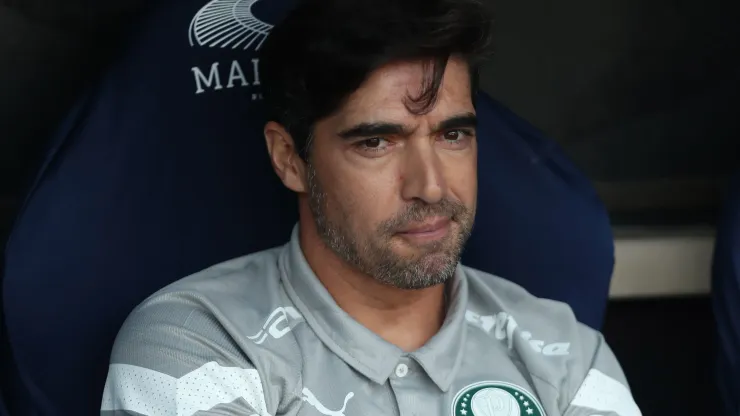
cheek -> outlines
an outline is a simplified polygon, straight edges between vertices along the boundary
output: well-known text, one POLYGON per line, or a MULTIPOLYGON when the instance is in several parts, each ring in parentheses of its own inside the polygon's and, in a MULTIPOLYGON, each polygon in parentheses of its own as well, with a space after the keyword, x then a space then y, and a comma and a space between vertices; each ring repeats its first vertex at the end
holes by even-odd
POLYGON ((374 172, 361 172, 357 170, 344 171, 343 177, 335 181, 336 185, 334 197, 356 229, 361 230, 373 230, 382 222, 392 217, 398 208, 399 194, 397 183, 397 175, 383 175, 379 169, 374 172))
POLYGON ((451 159, 447 167, 448 175, 448 184, 453 195, 454 195, 468 207, 475 205, 477 197, 477 156, 475 152, 471 152, 471 154, 459 158, 451 159))

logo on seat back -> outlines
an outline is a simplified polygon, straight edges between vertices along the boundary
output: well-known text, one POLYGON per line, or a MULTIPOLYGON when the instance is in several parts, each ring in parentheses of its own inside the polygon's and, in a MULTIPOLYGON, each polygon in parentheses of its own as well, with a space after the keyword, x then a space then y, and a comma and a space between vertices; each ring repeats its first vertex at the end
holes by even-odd
MULTIPOLYGON (((261 47, 273 26, 254 14, 255 6, 260 0, 211 0, 200 9, 191 20, 188 33, 190 46, 235 51, 247 51, 252 53, 252 57, 248 57, 212 62, 209 67, 192 66, 191 71, 194 77, 196 95, 211 91, 229 90, 235 88, 260 87, 259 58, 254 55, 261 47)), ((252 101, 262 100, 262 94, 257 90, 253 90, 251 96, 252 101)))
POLYGON ((189 34, 191 46, 199 46, 216 48, 245 49, 259 50, 262 44, 267 37, 273 25, 263 21, 254 15, 252 8, 259 0, 212 0, 200 9, 193 18, 190 25, 189 34))

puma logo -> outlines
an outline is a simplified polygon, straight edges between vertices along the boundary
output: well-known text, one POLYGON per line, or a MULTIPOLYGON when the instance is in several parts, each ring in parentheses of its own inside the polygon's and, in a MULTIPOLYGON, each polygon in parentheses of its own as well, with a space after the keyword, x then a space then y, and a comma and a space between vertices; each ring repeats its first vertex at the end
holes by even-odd
POLYGON ((329 416, 346 416, 344 412, 350 399, 353 398, 354 394, 353 392, 349 392, 346 396, 344 400, 344 404, 340 410, 333 411, 324 406, 308 388, 303 388, 302 393, 303 395, 302 400, 306 402, 313 407, 319 412, 324 415, 329 416))

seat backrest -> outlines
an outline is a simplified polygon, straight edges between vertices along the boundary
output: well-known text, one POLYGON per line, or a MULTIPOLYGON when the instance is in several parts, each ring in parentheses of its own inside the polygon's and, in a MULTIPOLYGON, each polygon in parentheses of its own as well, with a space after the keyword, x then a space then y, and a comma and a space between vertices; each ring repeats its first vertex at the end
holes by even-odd
POLYGON ((466 264, 511 280, 538 296, 568 303, 580 321, 596 329, 602 325, 614 263, 614 242, 607 212, 588 179, 569 160, 558 145, 531 125, 485 94, 478 94, 479 127, 478 208, 474 232, 467 245, 463 260, 466 264))
POLYGON ((740 344, 740 172, 732 180, 724 204, 718 225, 712 271, 712 303, 717 331, 717 379, 720 395, 723 402, 725 414, 729 415, 740 414, 740 344))
MULTIPOLYGON (((62 125, 48 153, 48 157, 20 213, 8 243, 4 285, 4 305, 10 341, 27 400, 38 414, 97 414, 112 341, 127 314, 148 295, 171 282, 212 264, 285 242, 297 217, 294 198, 272 173, 261 132, 264 120, 260 106, 258 49, 274 21, 290 6, 286 0, 161 0, 138 25, 125 52, 95 88, 84 97, 62 125)), ((583 176, 572 167, 553 143, 484 94, 477 101, 481 121, 479 218, 464 259, 469 264, 516 280, 535 294, 570 302, 579 318, 594 327, 601 324, 613 262, 613 247, 606 213, 583 176)))
MULTIPOLYGON (((9 346, 6 337, 5 329, 0 326, 0 416, 8 416, 8 411, 6 406, 4 397, 9 393, 11 386, 11 379, 10 375, 15 369, 11 361, 2 358, 3 356, 10 357, 9 346)), ((0 312, 0 319, 4 318, 0 312)))

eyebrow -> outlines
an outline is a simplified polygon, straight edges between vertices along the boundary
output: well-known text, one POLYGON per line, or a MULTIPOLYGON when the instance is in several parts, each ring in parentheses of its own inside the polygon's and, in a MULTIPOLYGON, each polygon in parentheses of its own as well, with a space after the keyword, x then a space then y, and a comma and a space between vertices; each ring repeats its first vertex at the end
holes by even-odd
POLYGON ((338 135, 342 138, 348 140, 358 138, 378 136, 397 135, 405 135, 408 133, 403 125, 391 123, 361 123, 342 131, 338 135))
POLYGON ((432 131, 438 132, 457 129, 468 128, 475 128, 477 125, 477 116, 473 113, 468 113, 460 115, 451 117, 439 123, 432 131))
MULTIPOLYGON (((346 140, 379 136, 387 136, 396 135, 403 136, 411 134, 402 124, 379 122, 381 123, 361 123, 340 132, 338 136, 346 140)), ((472 113, 466 113, 460 115, 454 116, 441 122, 434 127, 433 131, 437 132, 462 128, 475 128, 477 121, 476 115, 472 113)))

